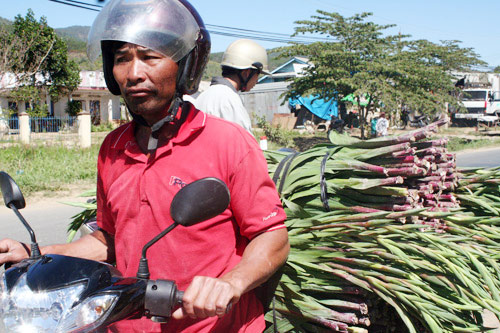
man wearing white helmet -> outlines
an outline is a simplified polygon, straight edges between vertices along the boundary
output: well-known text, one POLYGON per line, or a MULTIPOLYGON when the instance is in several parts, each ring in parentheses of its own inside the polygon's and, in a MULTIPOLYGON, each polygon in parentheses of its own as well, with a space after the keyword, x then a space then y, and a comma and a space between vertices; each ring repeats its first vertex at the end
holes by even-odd
POLYGON ((200 94, 195 103, 197 108, 205 112, 238 124, 251 133, 252 129, 251 119, 238 94, 239 91, 244 92, 249 91, 254 87, 257 82, 259 74, 269 74, 268 69, 268 59, 266 51, 262 46, 253 41, 245 39, 239 39, 230 44, 224 53, 221 64, 222 70, 222 77, 214 77, 209 88, 200 94))
MULTIPOLYGON (((89 35, 89 56, 93 59, 102 51, 104 74, 108 88, 113 94, 122 96, 134 120, 111 132, 104 141, 99 154, 97 188, 97 222, 100 229, 72 243, 47 246, 41 249, 42 253, 61 254, 116 263, 123 276, 135 276, 143 246, 172 223, 169 209, 173 196, 186 184, 205 177, 217 177, 227 184, 231 197, 230 206, 221 215, 187 228, 177 228, 148 251, 151 279, 172 279, 184 292, 182 307, 175 311, 171 320, 165 324, 155 323, 146 318, 124 320, 109 327, 110 332, 260 332, 264 330, 263 306, 253 289, 263 283, 285 262, 289 249, 288 238, 284 222, 286 217, 272 180, 268 176, 266 162, 254 138, 242 128, 197 110, 189 103, 182 101, 182 96, 196 91, 210 50, 209 34, 195 9, 185 0, 111 0, 97 17, 89 35)), ((0 240, 0 264, 22 260, 29 255, 22 244, 13 240, 0 240)))

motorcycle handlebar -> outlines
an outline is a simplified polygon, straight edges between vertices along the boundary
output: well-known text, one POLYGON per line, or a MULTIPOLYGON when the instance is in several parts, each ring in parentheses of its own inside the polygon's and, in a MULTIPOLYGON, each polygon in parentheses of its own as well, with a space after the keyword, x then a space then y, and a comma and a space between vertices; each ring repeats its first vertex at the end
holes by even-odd
POLYGON ((182 298, 183 300, 184 291, 177 291, 176 296, 176 303, 180 305, 182 305, 183 301, 182 298))
MULTIPOLYGON (((183 301, 182 301, 184 293, 184 291, 177 291, 176 296, 176 302, 178 305, 182 305, 183 301)), ((232 306, 232 302, 231 302, 227 305, 225 313, 227 313, 231 310, 232 306)))

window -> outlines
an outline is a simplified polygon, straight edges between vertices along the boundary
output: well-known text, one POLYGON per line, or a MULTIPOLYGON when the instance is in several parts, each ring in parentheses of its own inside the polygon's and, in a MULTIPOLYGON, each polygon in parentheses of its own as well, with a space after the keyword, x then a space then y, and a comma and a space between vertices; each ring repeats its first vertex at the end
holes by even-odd
POLYGON ((487 98, 487 91, 485 90, 469 90, 467 91, 463 91, 463 95, 462 100, 465 101, 485 101, 487 98))

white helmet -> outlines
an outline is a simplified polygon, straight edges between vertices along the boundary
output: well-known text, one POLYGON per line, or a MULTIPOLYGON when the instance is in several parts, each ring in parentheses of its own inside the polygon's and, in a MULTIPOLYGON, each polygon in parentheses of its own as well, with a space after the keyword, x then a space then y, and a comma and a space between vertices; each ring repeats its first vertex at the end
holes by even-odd
POLYGON ((255 69, 264 74, 269 75, 268 62, 268 58, 266 50, 260 45, 252 40, 244 39, 239 39, 230 44, 225 51, 220 65, 237 69, 255 69))

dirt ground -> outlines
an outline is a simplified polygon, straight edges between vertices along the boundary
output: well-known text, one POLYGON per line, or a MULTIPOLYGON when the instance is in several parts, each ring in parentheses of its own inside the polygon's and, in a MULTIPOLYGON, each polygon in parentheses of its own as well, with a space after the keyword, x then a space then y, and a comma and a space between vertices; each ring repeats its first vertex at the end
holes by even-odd
POLYGON ((295 145, 297 149, 301 152, 302 152, 309 149, 314 146, 321 143, 330 143, 325 133, 324 132, 322 136, 306 137, 297 137, 293 139, 295 145))
POLYGON ((27 203, 31 204, 43 205, 45 204, 50 205, 51 203, 64 201, 65 202, 85 202, 88 198, 83 197, 79 196, 86 191, 91 190, 95 188, 95 182, 89 181, 81 182, 73 184, 68 184, 64 185, 64 188, 59 191, 47 191, 30 193, 26 198, 27 203))

